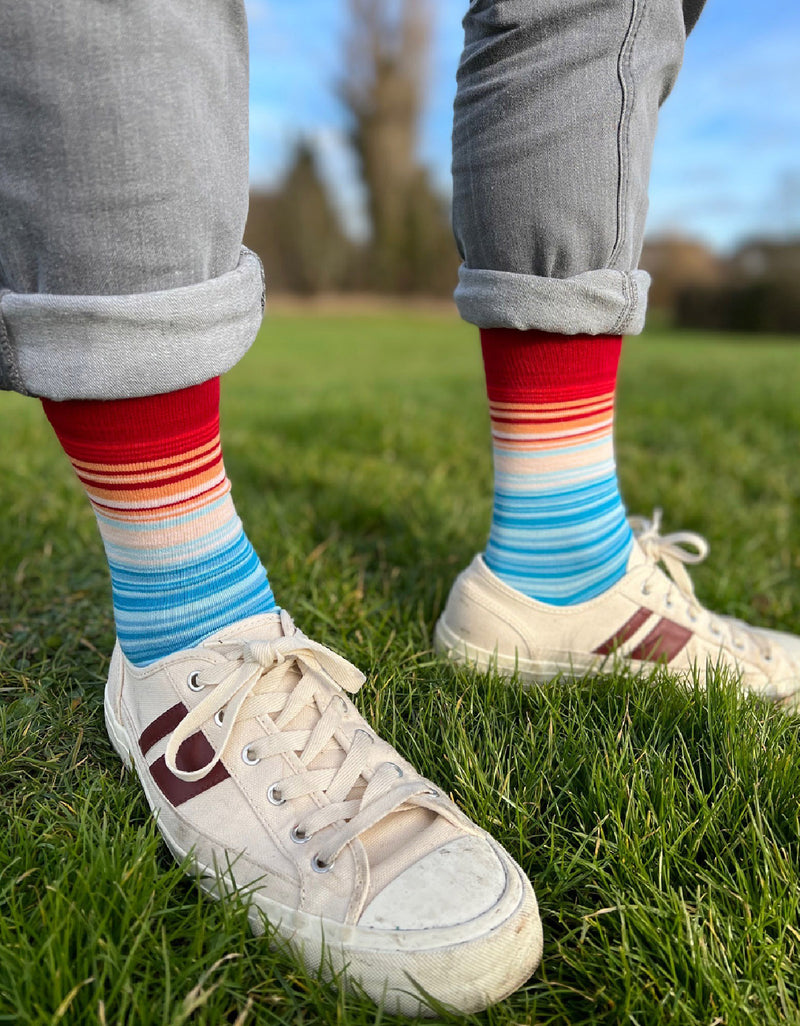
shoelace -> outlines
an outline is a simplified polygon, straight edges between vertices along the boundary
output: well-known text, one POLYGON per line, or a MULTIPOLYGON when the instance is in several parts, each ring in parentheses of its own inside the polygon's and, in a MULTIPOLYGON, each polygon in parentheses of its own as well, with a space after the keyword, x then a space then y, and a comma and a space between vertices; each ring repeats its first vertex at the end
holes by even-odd
POLYGON ((258 736, 243 749, 241 755, 247 765, 256 765, 261 759, 296 752, 305 769, 272 782, 267 799, 276 806, 312 793, 326 797, 327 802, 307 813, 294 829, 293 838, 301 844, 329 826, 336 825, 312 860, 313 867, 320 872, 330 869, 341 850, 356 837, 414 798, 438 798, 438 792, 416 774, 410 781, 398 765, 387 761, 370 770, 369 757, 377 738, 363 728, 356 730, 347 748, 336 737, 349 706, 337 691, 357 692, 365 681, 364 675, 346 659, 299 632, 285 609, 280 614, 284 636, 271 641, 236 641, 219 643, 213 649, 226 655, 236 664, 232 670, 230 662, 195 675, 195 689, 212 688, 208 696, 186 715, 173 732, 165 752, 166 765, 180 780, 193 781, 206 777, 227 752, 235 725, 260 717, 269 717, 278 732, 268 734, 257 724, 258 736), (212 760, 192 772, 177 768, 176 760, 181 744, 212 719, 225 730, 212 760), (309 764, 332 744, 346 753, 338 768, 309 769, 309 764), (311 729, 289 729, 294 720, 311 705, 315 706, 319 717, 311 729), (361 777, 366 785, 358 798, 350 795, 361 777), (296 682, 286 691, 288 675, 298 678, 296 682))
MULTIPOLYGON (((744 624, 718 616, 705 609, 696 599, 693 582, 683 566, 698 564, 707 557, 710 547, 706 539, 696 532, 682 531, 662 535, 660 531, 663 512, 660 508, 655 508, 652 519, 639 516, 629 517, 628 522, 641 549, 654 566, 660 563, 665 569, 673 585, 688 603, 687 607, 691 619, 698 619, 702 614, 707 618, 712 631, 715 635, 729 638, 737 650, 744 651, 752 647, 767 661, 771 660, 772 652, 769 642, 746 628, 744 624)), ((671 595, 668 591, 667 602, 671 601, 671 595)))

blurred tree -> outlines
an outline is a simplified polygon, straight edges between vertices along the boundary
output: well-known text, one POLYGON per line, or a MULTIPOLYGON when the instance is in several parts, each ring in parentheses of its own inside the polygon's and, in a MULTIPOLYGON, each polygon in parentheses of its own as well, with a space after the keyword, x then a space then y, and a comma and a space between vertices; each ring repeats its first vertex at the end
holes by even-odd
POLYGON ((800 295, 796 283, 800 275, 800 239, 767 237, 748 240, 728 257, 719 256, 702 243, 677 234, 648 238, 642 251, 641 266, 651 274, 652 280, 649 297, 651 306, 666 315, 675 326, 730 331, 800 333, 800 295))
POLYGON ((273 193, 252 194, 244 242, 260 255, 267 270, 268 282, 271 288, 305 294, 339 290, 345 286, 352 273, 354 247, 344 233, 318 171, 312 147, 303 140, 296 146, 290 167, 278 189, 273 193))
POLYGON ((312 147, 305 141, 297 146, 289 169, 277 191, 252 194, 244 242, 262 256, 271 289, 304 293, 349 289, 397 293, 451 294, 457 278, 458 256, 451 232, 447 201, 438 193, 417 157, 419 124, 426 94, 431 28, 429 0, 348 0, 350 18, 344 51, 344 70, 336 91, 349 117, 349 137, 366 191, 371 234, 367 243, 355 244, 345 234, 319 174, 312 147))
POLYGON ((800 240, 755 239, 745 243, 723 264, 723 278, 719 284, 687 284, 676 294, 675 319, 679 326, 727 330, 800 334, 800 294, 797 288, 797 281, 800 274, 800 240))
POLYGON ((436 193, 425 170, 417 162, 419 123, 426 91, 431 29, 428 0, 348 0, 350 18, 345 47, 345 68, 336 90, 349 116, 351 141, 367 192, 371 233, 365 270, 368 285, 382 292, 449 292, 456 279, 457 256, 445 203, 436 193))
POLYGON ((641 268, 649 272, 652 279, 649 295, 649 305, 668 314, 673 314, 678 295, 689 286, 714 286, 721 283, 724 273, 724 263, 703 243, 676 233, 672 233, 647 238, 643 248, 640 263, 641 268))
POLYGON ((244 234, 244 244, 259 255, 264 266, 267 282, 268 291, 275 289, 283 291, 288 290, 288 284, 282 270, 280 255, 280 241, 277 237, 276 226, 278 201, 276 192, 258 190, 250 192, 248 214, 244 234))

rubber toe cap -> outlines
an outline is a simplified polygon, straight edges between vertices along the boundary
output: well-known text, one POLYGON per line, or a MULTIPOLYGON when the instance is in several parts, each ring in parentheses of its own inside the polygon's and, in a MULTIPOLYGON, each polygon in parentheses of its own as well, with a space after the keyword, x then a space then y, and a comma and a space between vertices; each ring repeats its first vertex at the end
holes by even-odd
POLYGON ((482 836, 464 836, 435 850, 407 868, 381 891, 366 908, 359 921, 359 926, 385 930, 425 930, 455 926, 478 918, 496 906, 508 886, 506 869, 489 843, 482 836))

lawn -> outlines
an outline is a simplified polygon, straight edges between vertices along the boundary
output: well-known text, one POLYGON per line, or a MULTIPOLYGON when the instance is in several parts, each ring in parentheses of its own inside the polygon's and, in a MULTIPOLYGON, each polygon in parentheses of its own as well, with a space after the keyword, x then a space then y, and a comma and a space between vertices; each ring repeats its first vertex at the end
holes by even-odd
MULTIPOLYGON (((529 691, 441 663, 431 653, 431 631, 454 576, 484 541, 489 520, 491 475, 488 421, 475 332, 444 314, 273 315, 252 351, 224 382, 223 439, 239 513, 268 566, 275 595, 307 632, 342 652, 370 674, 357 702, 374 725, 511 851, 535 882, 545 929, 544 964, 523 991, 471 1022, 490 1024, 800 1024, 800 722, 759 703, 740 701, 724 680, 694 694, 666 680, 615 679, 529 691)), ((247 933, 244 911, 206 902, 166 855, 135 781, 123 774, 102 727, 102 688, 113 638, 106 567, 89 507, 36 402, 8 395, 1 399, 3 510, 0 561, 0 1024, 352 1024, 393 1021, 362 1000, 330 991, 247 933)), ((788 340, 656 334, 626 343, 618 412, 619 462, 628 509, 642 514, 663 506, 666 530, 692 529, 709 537, 712 557, 692 575, 707 605, 766 626, 800 631, 800 348, 788 340)))

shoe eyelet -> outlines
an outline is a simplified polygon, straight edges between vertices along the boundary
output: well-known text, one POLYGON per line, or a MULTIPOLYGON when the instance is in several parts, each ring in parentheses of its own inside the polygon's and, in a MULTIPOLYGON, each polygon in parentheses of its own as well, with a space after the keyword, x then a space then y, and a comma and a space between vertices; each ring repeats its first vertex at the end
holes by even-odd
POLYGON ((224 716, 224 709, 219 709, 214 716, 214 722, 219 726, 223 726, 224 716))
POLYGON ((335 859, 329 863, 325 863, 320 860, 318 854, 315 854, 311 859, 311 865, 313 870, 318 873, 326 873, 333 869, 335 865, 335 859))
POLYGON ((384 764, 392 768, 396 771, 398 778, 402 778, 404 775, 404 771, 400 766, 392 762, 388 762, 384 764))
POLYGON ((299 829, 299 824, 290 831, 290 839, 296 844, 305 844, 310 839, 310 835, 307 834, 299 829))
POLYGON ((424 793, 432 797, 436 798, 441 796, 441 792, 435 788, 431 787, 426 789, 424 793))
POLYGON ((348 713, 348 705, 347 701, 344 696, 339 694, 335 694, 331 699, 329 705, 336 701, 339 705, 343 713, 348 713))
POLYGON ((275 806, 280 806, 285 803, 286 799, 282 795, 280 789, 276 784, 272 784, 269 788, 267 794, 267 798, 270 803, 275 806))
POLYGON ((651 592, 650 588, 646 586, 642 586, 641 590, 641 594, 645 596, 649 596, 651 592))
POLYGON ((261 762, 261 757, 251 757, 249 747, 245 747, 242 751, 241 756, 244 763, 249 766, 255 766, 261 762))
POLYGON ((187 677, 187 685, 191 691, 196 692, 203 691, 206 685, 198 683, 199 673, 198 671, 194 671, 187 677))

